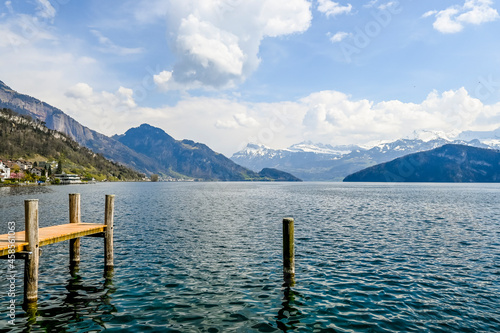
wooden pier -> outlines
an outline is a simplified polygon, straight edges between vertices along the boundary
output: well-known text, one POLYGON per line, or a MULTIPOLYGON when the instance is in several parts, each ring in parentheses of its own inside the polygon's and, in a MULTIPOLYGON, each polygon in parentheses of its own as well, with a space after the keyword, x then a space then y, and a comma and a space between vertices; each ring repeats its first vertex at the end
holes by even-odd
POLYGON ((36 303, 38 299, 38 277, 39 257, 43 246, 69 240, 70 244, 70 267, 78 266, 80 259, 80 238, 87 236, 104 238, 104 260, 105 272, 113 268, 113 226, 114 204, 114 195, 106 195, 104 224, 86 223, 81 222, 80 194, 69 194, 69 223, 50 227, 38 228, 38 200, 25 200, 25 231, 13 232, 9 234, 0 235, 0 259, 7 259, 21 258, 25 260, 24 277, 24 303, 25 309, 36 307, 36 303))

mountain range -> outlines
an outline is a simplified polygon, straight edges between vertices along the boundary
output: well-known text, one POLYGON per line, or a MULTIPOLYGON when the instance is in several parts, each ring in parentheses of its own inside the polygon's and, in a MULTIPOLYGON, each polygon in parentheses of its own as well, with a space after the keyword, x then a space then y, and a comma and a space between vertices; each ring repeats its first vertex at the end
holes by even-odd
POLYGON ((171 177, 183 177, 185 174, 194 179, 232 181, 259 180, 301 181, 301 180, 287 173, 275 169, 273 173, 269 173, 269 169, 264 169, 259 173, 254 172, 235 163, 223 155, 215 152, 205 145, 189 140, 184 140, 180 141, 176 140, 159 128, 143 123, 140 127, 129 129, 125 134, 112 136, 113 138, 131 149, 157 161, 165 170, 165 174, 171 177))
POLYGON ((267 168, 260 173, 255 172, 239 165, 222 155, 215 152, 205 145, 188 140, 179 141, 174 139, 161 129, 145 124, 127 131, 124 135, 109 137, 99 133, 82 125, 59 109, 30 96, 18 93, 0 81, 0 107, 9 109, 23 115, 39 121, 48 128, 61 132, 85 147, 113 161, 147 174, 158 174, 177 179, 214 180, 257 180, 270 181, 274 180, 287 181, 299 181, 301 180, 288 173, 267 168))
POLYGON ((500 151, 492 149, 488 149, 473 147, 465 145, 447 144, 429 151, 421 152, 404 156, 389 162, 376 165, 357 172, 348 176, 343 180, 346 182, 500 182, 500 151))
POLYGON ((382 142, 369 146, 346 145, 338 146, 305 142, 293 145, 285 149, 273 149, 259 144, 249 144, 242 150, 236 153, 229 159, 215 152, 205 145, 188 140, 176 140, 160 129, 146 124, 131 129, 124 134, 108 137, 82 125, 62 111, 30 96, 18 93, 0 81, 0 107, 8 108, 43 122, 48 128, 62 132, 82 145, 112 160, 147 174, 158 174, 173 178, 211 180, 269 180, 273 179, 292 180, 302 179, 309 181, 340 181, 351 174, 371 166, 387 162, 406 155, 429 150, 448 144, 458 144, 481 148, 500 149, 500 129, 487 132, 471 131, 447 133, 432 131, 418 131, 410 138, 404 138, 389 142, 382 142))
POLYGON ((406 138, 388 142, 382 142, 370 147, 354 146, 335 146, 305 142, 294 145, 286 149, 272 149, 263 145, 249 144, 242 150, 234 154, 231 159, 237 163, 254 170, 266 167, 276 168, 289 172, 306 181, 340 181, 348 175, 374 165, 386 162, 410 154, 433 149, 448 144, 459 144, 482 148, 500 149, 500 128, 495 131, 485 132, 468 132, 447 133, 432 131, 421 131, 415 132, 412 138, 406 138))

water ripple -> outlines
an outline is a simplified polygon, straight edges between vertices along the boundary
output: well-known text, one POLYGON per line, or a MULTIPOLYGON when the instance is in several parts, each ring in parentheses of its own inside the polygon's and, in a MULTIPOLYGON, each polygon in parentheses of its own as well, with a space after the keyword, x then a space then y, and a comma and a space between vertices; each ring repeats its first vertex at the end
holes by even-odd
MULTIPOLYGON (((41 260, 38 317, 33 321, 17 306, 16 327, 8 327, 6 321, 0 321, 0 332, 44 331, 95 332, 103 331, 172 332, 457 332, 500 331, 500 241, 500 186, 493 184, 326 184, 206 183, 180 184, 152 183, 121 183, 90 186, 52 187, 48 190, 0 192, 2 222, 16 220, 22 230, 22 199, 34 197, 40 198, 40 225, 62 224, 67 218, 67 193, 82 192, 82 215, 85 221, 102 222, 105 193, 116 193, 115 240, 116 267, 112 278, 103 279, 102 239, 82 239, 82 266, 72 277, 67 266, 67 242, 46 247, 41 260), (281 218, 290 215, 296 219, 296 284, 291 287, 283 286, 281 267, 281 218)), ((1 279, 0 290, 6 290, 6 281, 1 279)), ((0 315, 6 318, 7 308, 2 307, 0 315)), ((18 273, 18 289, 22 290, 21 277, 18 273)), ((6 271, 6 263, 0 262, 2 272, 6 271)), ((21 291, 17 296, 18 303, 23 299, 21 291)), ((0 233, 6 232, 2 223, 0 233)))

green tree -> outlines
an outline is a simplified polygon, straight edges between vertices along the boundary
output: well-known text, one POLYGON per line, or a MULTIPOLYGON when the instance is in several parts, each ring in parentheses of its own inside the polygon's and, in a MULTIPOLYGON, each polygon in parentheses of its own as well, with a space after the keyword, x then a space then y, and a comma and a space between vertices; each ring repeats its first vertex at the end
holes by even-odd
POLYGON ((154 182, 158 182, 159 178, 159 175, 157 174, 152 174, 151 177, 151 181, 154 182))
POLYGON ((59 159, 58 164, 56 171, 56 174, 62 174, 62 161, 60 160, 59 159))

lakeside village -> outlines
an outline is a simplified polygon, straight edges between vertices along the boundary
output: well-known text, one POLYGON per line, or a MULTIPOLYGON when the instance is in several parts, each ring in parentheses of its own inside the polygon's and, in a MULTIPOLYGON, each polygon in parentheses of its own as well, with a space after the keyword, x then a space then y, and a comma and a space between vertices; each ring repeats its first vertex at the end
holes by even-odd
MULTIPOLYGON (((56 161, 48 162, 32 162, 21 160, 0 160, 0 185, 9 185, 48 184, 81 184, 82 180, 80 176, 75 174, 69 174, 63 173, 61 163, 56 161), (54 174, 52 170, 55 170, 54 174)), ((90 179, 82 179, 86 182, 95 182, 94 178, 90 179)))
MULTIPOLYGON (((98 183, 94 177, 87 177, 76 174, 68 174, 62 171, 62 166, 60 161, 42 162, 33 162, 22 160, 2 160, 0 157, 0 186, 7 185, 45 185, 49 184, 56 185, 83 184, 87 184, 98 183), (56 170, 54 173, 52 170, 56 170)), ((168 176, 161 176, 154 174, 149 177, 144 176, 141 181, 162 182, 186 182, 201 181, 198 179, 189 179, 175 178, 168 176)), ((109 181, 104 178, 103 182, 109 181)))

